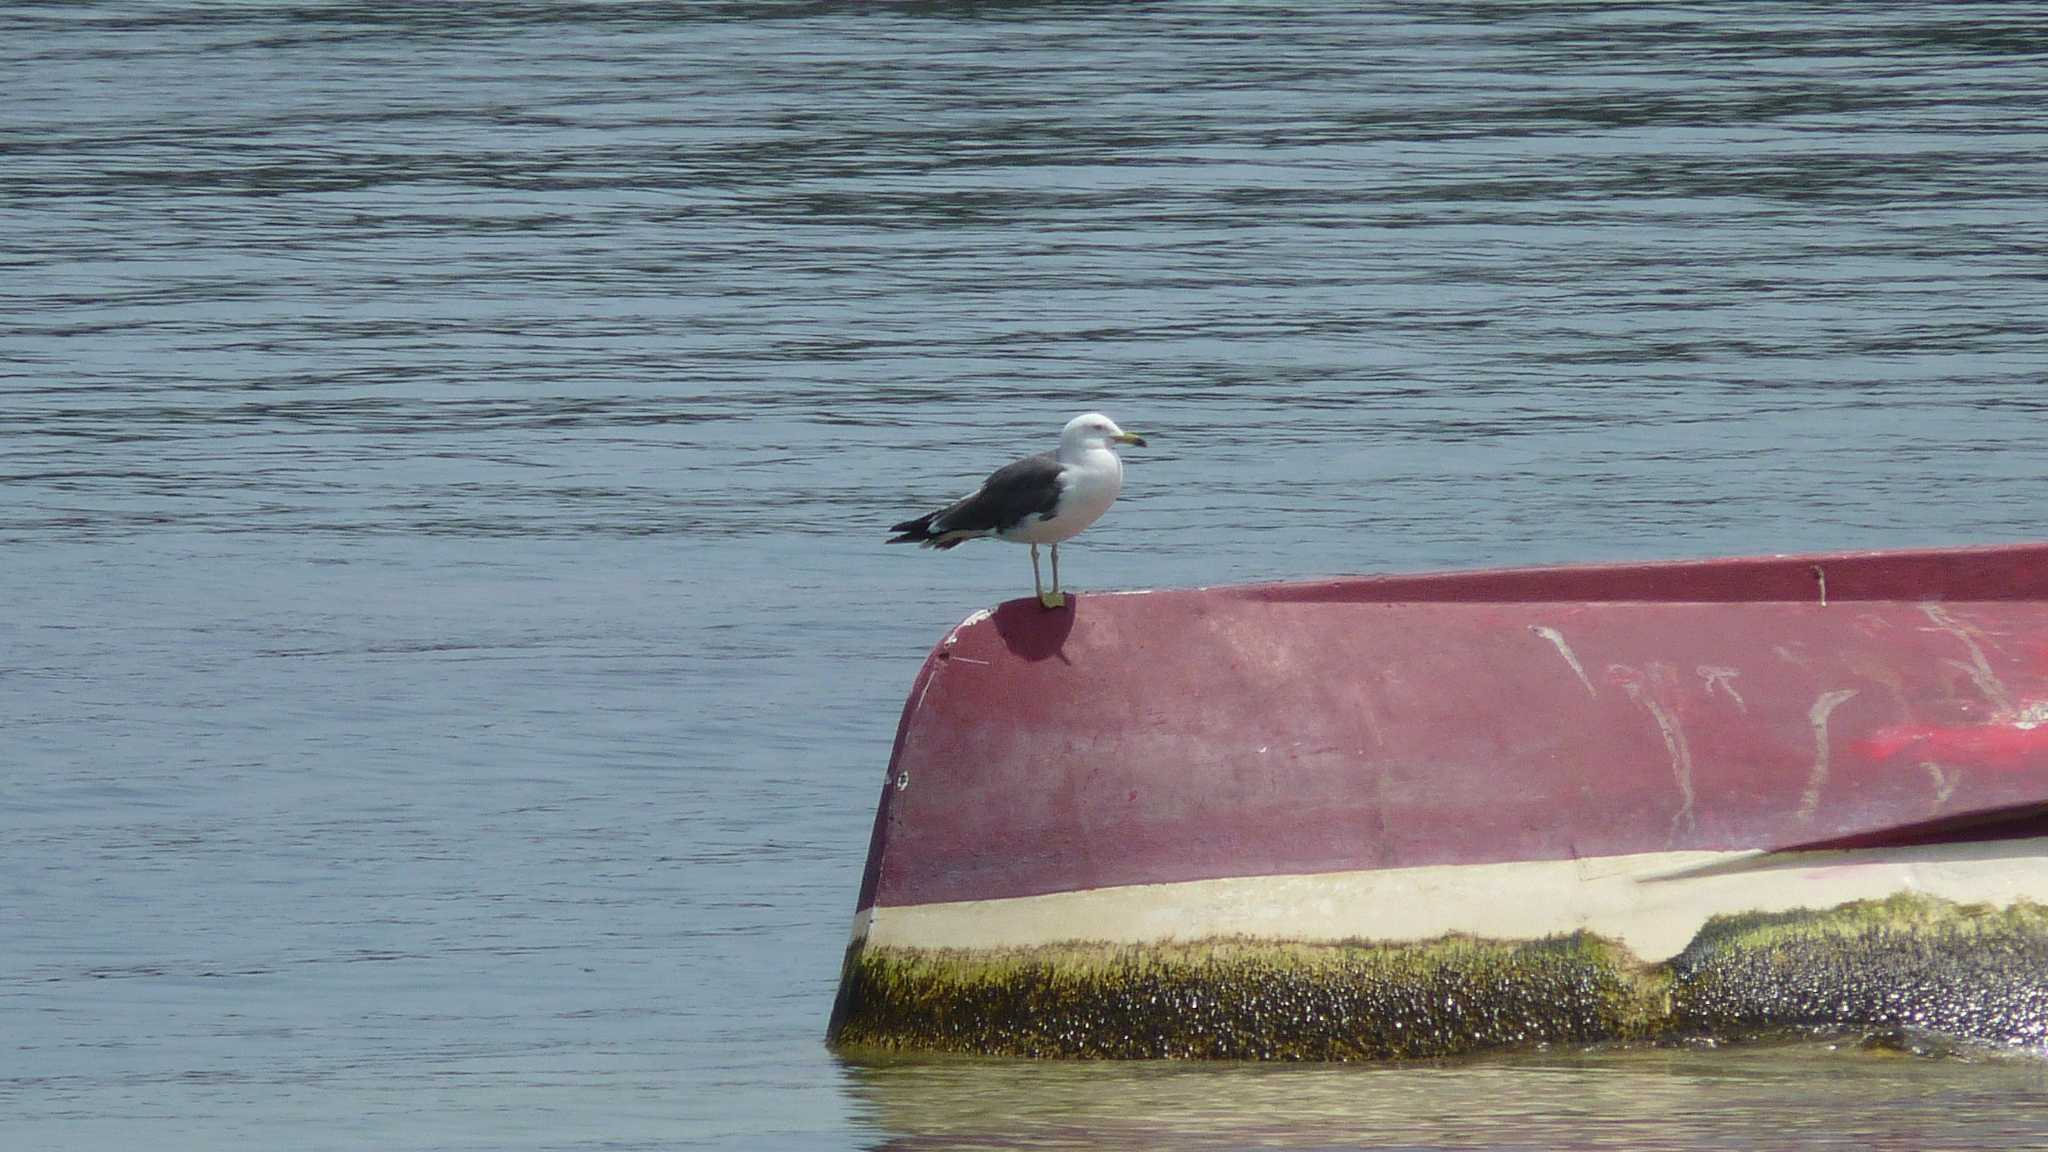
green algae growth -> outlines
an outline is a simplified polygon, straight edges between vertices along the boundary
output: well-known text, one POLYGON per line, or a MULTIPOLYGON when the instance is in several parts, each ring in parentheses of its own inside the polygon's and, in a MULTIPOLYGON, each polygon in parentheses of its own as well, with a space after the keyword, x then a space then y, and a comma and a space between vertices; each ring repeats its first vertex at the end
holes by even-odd
POLYGON ((2048 1043, 2048 909, 2025 903, 2001 911, 1916 895, 1821 910, 1715 918, 1671 962, 1647 966, 1620 944, 1586 933, 1520 942, 1452 936, 1421 943, 1306 943, 1223 939, 1155 945, 1067 944, 993 951, 850 948, 830 1033, 833 1046, 852 1051, 921 1051, 1086 1059, 1359 1060, 1438 1058, 1551 1044, 1713 1037, 1732 1039, 1804 1028, 1905 1028, 2008 1047, 2048 1043))

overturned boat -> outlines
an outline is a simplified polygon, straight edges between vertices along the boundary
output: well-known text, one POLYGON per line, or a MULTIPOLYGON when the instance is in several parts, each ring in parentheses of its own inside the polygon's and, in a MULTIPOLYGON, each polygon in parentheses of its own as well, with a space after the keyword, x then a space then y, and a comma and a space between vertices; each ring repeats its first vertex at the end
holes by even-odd
POLYGON ((1026 599, 973 615, 937 644, 909 691, 881 797, 830 1036, 837 1047, 1055 1056, 1355 1059, 1445 1055, 1505 1046, 1836 1028, 2037 1048, 2048 1043, 2048 544, 1493 571, 1081 596, 1054 611, 1026 599))

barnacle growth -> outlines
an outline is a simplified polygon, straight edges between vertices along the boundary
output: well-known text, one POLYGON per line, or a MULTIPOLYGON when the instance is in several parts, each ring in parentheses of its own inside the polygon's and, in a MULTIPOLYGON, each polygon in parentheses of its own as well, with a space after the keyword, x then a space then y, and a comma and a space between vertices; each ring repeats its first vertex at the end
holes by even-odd
POLYGON ((1737 1035, 1787 1028, 1902 1029, 2010 1047, 2048 1046, 2048 908, 2026 902, 1999 909, 1902 894, 1883 900, 1843 905, 1828 911, 1726 917, 1710 922, 1669 966, 1673 975, 1672 1026, 1683 1033, 1737 1035))

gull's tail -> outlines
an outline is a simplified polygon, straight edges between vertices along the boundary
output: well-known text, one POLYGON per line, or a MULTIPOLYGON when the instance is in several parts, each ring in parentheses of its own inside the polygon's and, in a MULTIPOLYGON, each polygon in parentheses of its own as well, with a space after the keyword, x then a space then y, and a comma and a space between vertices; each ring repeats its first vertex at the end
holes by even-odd
POLYGON ((899 534, 888 539, 887 543, 916 543, 930 548, 947 549, 956 546, 963 541, 982 535, 986 532, 951 530, 936 526, 950 509, 943 509, 892 526, 889 531, 899 534))

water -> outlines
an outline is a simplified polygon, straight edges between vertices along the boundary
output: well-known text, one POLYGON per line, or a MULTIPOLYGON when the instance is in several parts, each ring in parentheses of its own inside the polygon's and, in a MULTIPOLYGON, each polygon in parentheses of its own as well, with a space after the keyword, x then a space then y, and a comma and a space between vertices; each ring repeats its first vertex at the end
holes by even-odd
POLYGON ((969 610, 1029 590, 1022 551, 983 543, 942 555, 881 547, 881 527, 944 500, 1092 406, 1153 440, 1131 456, 1125 499, 1065 557, 1071 586, 1127 588, 1438 566, 2037 539, 2048 502, 2048 33, 2030 6, 1458 5, 1301 11, 1241 5, 85 4, 0 10, 0 871, 0 1135, 9 1149, 190 1148, 1781 1147, 1786 1133, 1897 1147, 2048 1148, 2040 1066, 1884 1059, 1857 1052, 1552 1055, 1445 1068, 1260 1070, 835 1063, 820 1044, 898 706, 925 648, 969 610))

